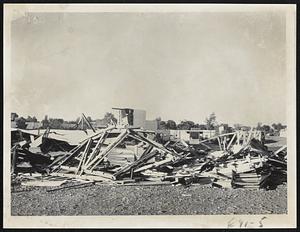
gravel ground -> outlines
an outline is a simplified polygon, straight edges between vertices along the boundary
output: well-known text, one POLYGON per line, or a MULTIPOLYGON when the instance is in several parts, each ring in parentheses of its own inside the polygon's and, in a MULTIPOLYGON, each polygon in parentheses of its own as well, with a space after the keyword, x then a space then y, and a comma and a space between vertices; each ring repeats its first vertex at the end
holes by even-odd
POLYGON ((174 186, 122 186, 100 185, 94 185, 83 188, 73 189, 67 189, 51 192, 46 191, 48 187, 29 187, 17 185, 13 187, 12 198, 12 215, 32 216, 36 215, 189 215, 198 214, 205 215, 228 214, 287 214, 287 189, 285 185, 280 186, 275 190, 225 189, 213 188, 207 185, 193 185, 189 187, 185 187, 180 185, 174 186))

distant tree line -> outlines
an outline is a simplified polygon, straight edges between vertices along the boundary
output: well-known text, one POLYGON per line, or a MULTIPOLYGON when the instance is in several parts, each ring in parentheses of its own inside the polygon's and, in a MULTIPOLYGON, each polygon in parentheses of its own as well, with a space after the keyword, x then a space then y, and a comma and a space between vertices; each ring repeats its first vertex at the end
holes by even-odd
POLYGON ((162 121, 160 117, 159 117, 156 119, 158 123, 158 129, 161 130, 177 130, 175 129, 182 130, 189 130, 193 128, 203 130, 207 129, 210 130, 216 129, 217 125, 218 126, 215 113, 211 113, 205 120, 205 124, 202 124, 196 123, 190 120, 183 120, 179 122, 181 123, 175 124, 177 123, 173 120, 162 121))
POLYGON ((13 119, 16 123, 17 127, 21 129, 25 129, 26 127, 26 122, 38 122, 37 118, 34 115, 33 117, 29 116, 26 118, 17 116, 19 115, 15 113, 12 114, 13 119))
MULTIPOLYGON (((66 121, 61 118, 49 118, 47 114, 41 122, 41 125, 38 127, 41 129, 48 129, 46 128, 55 129, 78 129, 81 118, 79 116, 76 120, 66 121)), ((21 116, 20 118, 18 114, 12 112, 11 117, 11 121, 15 121, 16 123, 17 128, 24 129, 26 129, 27 125, 27 123, 32 122, 39 123, 36 117, 34 116, 29 116, 25 118, 21 116)), ((104 116, 104 118, 102 119, 95 119, 100 121, 104 125, 112 124, 117 122, 117 120, 112 113, 107 112, 104 116)), ((86 117, 86 120, 91 123, 96 121, 89 116, 86 117)), ((88 127, 89 126, 85 123, 83 129, 87 129, 88 127)))
MULTIPOLYGON (((203 124, 196 123, 190 120, 182 120, 178 124, 173 120, 170 119, 165 121, 161 119, 161 117, 156 118, 158 125, 158 130, 190 130, 193 128, 203 130, 212 130, 217 129, 219 125, 216 119, 215 113, 213 112, 206 118, 203 124)), ((41 122, 41 129, 51 128, 52 129, 76 129, 80 126, 79 123, 81 119, 79 116, 76 120, 66 121, 61 118, 50 118, 46 115, 41 122)), ((38 123, 37 117, 33 116, 27 116, 27 118, 22 117, 15 113, 11 113, 11 120, 16 122, 17 127, 21 129, 26 129, 26 123, 30 122, 34 122, 38 123)), ((260 121, 257 125, 256 129, 263 131, 266 133, 275 134, 281 130, 286 128, 287 126, 280 123, 274 123, 270 126, 271 125, 263 125, 260 121)), ((91 123, 97 121, 101 121, 102 125, 116 124, 117 120, 111 112, 107 112, 102 119, 98 119, 94 120, 89 116, 85 118, 91 123)), ((240 124, 234 124, 233 127, 228 129, 228 133, 234 130, 239 130, 243 128, 251 129, 240 124)), ((88 125, 84 125, 84 129, 86 129, 88 125)))
POLYGON ((280 124, 282 123, 274 123, 270 126, 271 125, 262 125, 262 123, 258 123, 257 128, 259 130, 263 131, 268 134, 272 134, 276 135, 280 130, 285 129, 288 127, 285 125, 280 124))

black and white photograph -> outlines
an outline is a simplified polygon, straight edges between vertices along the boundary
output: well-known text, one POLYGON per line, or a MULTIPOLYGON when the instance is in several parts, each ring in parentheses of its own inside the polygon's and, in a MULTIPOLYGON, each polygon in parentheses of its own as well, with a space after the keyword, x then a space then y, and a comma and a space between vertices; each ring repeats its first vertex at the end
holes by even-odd
POLYGON ((5 4, 4 9, 4 161, 4 225, 9 228, 101 227, 152 228, 158 227, 181 228, 276 228, 296 226, 296 59, 296 5, 173 4, 167 5, 161 4, 5 4))

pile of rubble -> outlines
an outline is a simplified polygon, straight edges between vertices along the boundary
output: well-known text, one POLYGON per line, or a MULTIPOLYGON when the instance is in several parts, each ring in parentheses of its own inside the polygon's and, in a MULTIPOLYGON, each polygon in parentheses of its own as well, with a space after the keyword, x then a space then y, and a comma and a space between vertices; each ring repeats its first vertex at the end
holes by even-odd
POLYGON ((49 131, 39 136, 31 136, 31 140, 15 142, 12 149, 12 172, 15 173, 34 172, 42 173, 42 178, 39 174, 36 178, 29 175, 24 180, 24 185, 36 185, 45 186, 48 182, 50 186, 57 186, 69 181, 78 180, 85 182, 131 185, 145 185, 182 184, 186 185, 197 184, 210 184, 214 186, 226 188, 273 188, 286 181, 287 165, 286 157, 287 153, 286 145, 275 152, 269 151, 262 143, 259 131, 252 130, 248 132, 241 131, 220 135, 201 141, 198 146, 191 146, 182 140, 169 141, 165 144, 160 144, 153 139, 153 134, 139 129, 121 128, 111 126, 105 129, 94 131, 76 145, 57 139, 49 138, 49 131))

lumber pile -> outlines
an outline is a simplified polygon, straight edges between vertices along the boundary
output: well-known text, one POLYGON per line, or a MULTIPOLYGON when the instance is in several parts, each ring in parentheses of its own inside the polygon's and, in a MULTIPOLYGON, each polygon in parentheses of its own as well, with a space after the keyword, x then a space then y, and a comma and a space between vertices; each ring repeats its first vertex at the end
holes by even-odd
MULTIPOLYGON (((114 125, 104 129, 98 130, 87 136, 77 145, 67 150, 51 152, 44 154, 32 145, 28 148, 16 146, 12 149, 13 173, 23 159, 38 172, 46 173, 57 181, 54 185, 64 185, 64 178, 99 183, 129 185, 148 185, 181 184, 185 185, 200 184, 209 184, 213 186, 224 188, 272 188, 286 181, 286 159, 287 151, 285 146, 274 152, 269 151, 260 140, 260 134, 253 130, 247 133, 235 132, 216 136, 201 142, 201 146, 192 146, 181 140, 172 141, 162 144, 148 137, 146 133, 140 130, 123 127, 119 128, 114 125), (217 141, 217 149, 212 148, 212 141, 217 141)), ((26 183, 31 185, 51 186, 51 183, 41 183, 40 179, 38 183, 26 183)), ((40 146, 44 141, 33 140, 40 146)))

